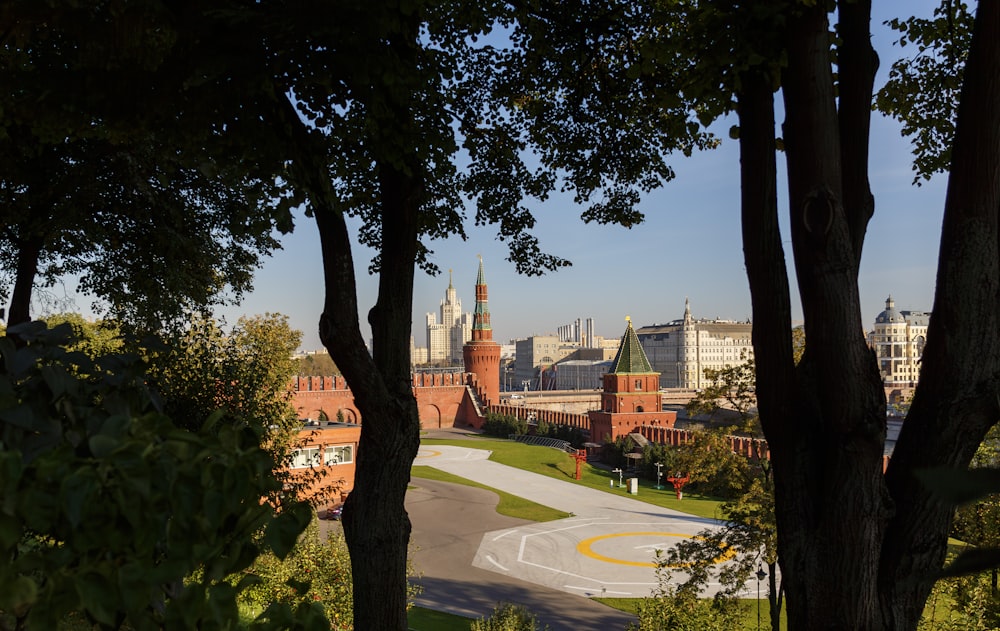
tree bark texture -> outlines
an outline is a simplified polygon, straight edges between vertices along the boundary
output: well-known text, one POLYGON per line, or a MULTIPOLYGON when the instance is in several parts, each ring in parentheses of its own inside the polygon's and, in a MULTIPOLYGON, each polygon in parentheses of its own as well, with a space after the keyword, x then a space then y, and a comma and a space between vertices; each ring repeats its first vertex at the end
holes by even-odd
POLYGON ((369 316, 374 343, 373 354, 369 352, 360 331, 355 277, 350 237, 344 215, 337 209, 324 153, 298 117, 293 105, 286 100, 278 106, 278 119, 290 129, 293 175, 308 194, 321 241, 325 289, 324 310, 319 323, 320 339, 347 380, 363 420, 356 462, 355 486, 345 506, 342 519, 352 565, 354 596, 354 629, 406 630, 407 553, 411 526, 403 506, 412 462, 419 446, 419 416, 410 381, 408 354, 417 230, 417 215, 421 188, 418 179, 382 161, 378 165, 382 240, 379 299, 369 316))
MULTIPOLYGON (((839 113, 831 70, 829 28, 825 6, 801 7, 799 14, 790 17, 786 38, 788 63, 782 82, 786 118, 783 129, 787 161, 790 221, 796 274, 803 307, 806 349, 793 380, 784 375, 774 386, 759 391, 762 423, 772 449, 780 562, 785 582, 789 627, 796 629, 827 628, 862 629, 877 628, 877 556, 889 510, 880 463, 885 435, 884 397, 877 366, 864 338, 857 279, 860 244, 870 211, 867 179, 844 175, 843 161, 867 161, 867 143, 850 145, 840 142, 841 118, 852 120, 848 111, 839 113), (786 406, 794 403, 794 415, 786 406)), ((755 339, 755 354, 771 352, 765 348, 791 333, 776 322, 768 326, 770 339, 755 339)), ((791 353, 783 353, 758 366, 759 377, 774 369, 786 375, 791 368, 791 353)), ((751 280, 754 304, 774 300, 751 280)), ((850 121, 851 133, 868 134, 867 119, 850 121)), ((841 81, 853 84, 855 68, 843 65, 841 81)), ((761 276, 770 273, 749 264, 747 274, 761 276)), ((765 322, 779 316, 762 313, 765 322)), ((868 108, 871 95, 869 89, 863 104, 868 108)), ((755 317, 755 330, 763 323, 755 317)), ((854 90, 857 99, 865 90, 854 90)))
POLYGON ((886 628, 914 629, 944 557, 954 507, 938 501, 915 477, 913 472, 939 467, 966 468, 989 428, 1000 418, 998 383, 1000 376, 1000 220, 1000 4, 993 2, 979 3, 961 97, 946 199, 935 297, 918 387, 891 460, 886 478, 896 511, 886 534, 880 566, 881 604, 886 628))
POLYGON ((886 475, 881 470, 885 433, 885 399, 877 364, 863 337, 857 278, 864 237, 874 206, 867 174, 871 94, 877 59, 869 43, 870 2, 841 2, 836 91, 831 71, 829 28, 825 7, 802 7, 789 17, 785 39, 788 64, 782 75, 790 221, 796 274, 803 306, 806 352, 796 368, 785 348, 789 327, 788 288, 767 161, 767 134, 773 134, 773 122, 767 122, 766 96, 745 79, 739 99, 744 248, 754 310, 754 339, 759 409, 773 459, 780 562, 786 590, 790 629, 915 629, 944 554, 953 507, 940 503, 921 484, 913 472, 937 466, 966 467, 987 430, 1000 418, 1000 220, 1000 4, 983 2, 978 9, 973 46, 966 69, 945 212, 936 293, 919 386, 886 475))
MULTIPOLYGON (((737 94, 740 129, 741 183, 741 203, 743 246, 751 288, 754 329, 757 398, 762 419, 792 419, 794 407, 785 394, 792 390, 795 380, 791 336, 787 334, 791 327, 789 285, 777 214, 777 171, 775 157, 775 117, 772 84, 770 77, 762 73, 747 73, 742 79, 742 90, 737 94)), ((773 629, 779 629, 781 601, 776 574, 776 564, 768 564, 769 608, 773 629)))
POLYGON ((39 259, 43 245, 43 237, 29 235, 18 239, 17 265, 14 285, 7 317, 7 327, 30 322, 30 306, 33 287, 37 272, 39 259))

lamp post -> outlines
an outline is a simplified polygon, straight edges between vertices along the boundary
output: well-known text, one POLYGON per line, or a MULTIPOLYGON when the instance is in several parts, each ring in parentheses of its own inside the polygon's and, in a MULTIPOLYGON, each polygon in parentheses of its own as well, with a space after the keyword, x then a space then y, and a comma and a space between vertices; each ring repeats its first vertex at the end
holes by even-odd
POLYGON ((653 464, 655 465, 657 471, 656 482, 656 489, 661 489, 663 488, 660 482, 662 466, 662 463, 657 462, 653 464))
POLYGON ((759 564, 757 572, 755 574, 757 581, 757 594, 758 598, 757 607, 757 631, 760 631, 760 582, 769 575, 763 569, 762 564, 759 564))
POLYGON ((617 473, 619 478, 619 489, 622 485, 622 478, 623 470, 619 468, 617 468, 612 470, 612 473, 617 473))

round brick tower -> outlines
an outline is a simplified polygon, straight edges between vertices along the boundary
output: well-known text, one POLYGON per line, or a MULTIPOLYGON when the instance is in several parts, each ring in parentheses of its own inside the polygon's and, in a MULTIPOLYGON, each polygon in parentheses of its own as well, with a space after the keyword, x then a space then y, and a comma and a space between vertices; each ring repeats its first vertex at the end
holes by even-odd
POLYGON ((500 381, 500 345, 492 339, 492 331, 487 296, 487 288, 482 259, 480 255, 478 273, 475 290, 475 309, 473 317, 472 339, 463 346, 463 355, 465 371, 477 374, 480 392, 487 405, 499 403, 500 381))

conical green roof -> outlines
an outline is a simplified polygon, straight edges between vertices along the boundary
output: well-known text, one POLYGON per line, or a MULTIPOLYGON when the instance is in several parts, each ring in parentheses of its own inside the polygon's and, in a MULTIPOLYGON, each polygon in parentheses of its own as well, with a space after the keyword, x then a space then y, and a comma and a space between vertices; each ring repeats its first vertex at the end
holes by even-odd
POLYGON ((627 328, 621 339, 620 345, 611 367, 610 374, 648 374, 655 373, 645 353, 631 324, 630 318, 626 317, 628 323, 627 328))

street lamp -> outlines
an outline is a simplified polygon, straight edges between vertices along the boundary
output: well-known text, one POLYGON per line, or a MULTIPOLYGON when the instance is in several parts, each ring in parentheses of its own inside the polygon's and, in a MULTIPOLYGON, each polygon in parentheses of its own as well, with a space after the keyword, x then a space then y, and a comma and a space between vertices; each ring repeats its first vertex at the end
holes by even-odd
POLYGON ((762 564, 759 564, 757 572, 755 574, 757 581, 757 594, 758 598, 757 607, 757 631, 760 631, 760 582, 769 575, 763 569, 762 564))
POLYGON ((662 466, 662 463, 657 462, 653 464, 655 465, 657 471, 656 482, 656 489, 661 489, 663 488, 660 482, 662 466))
POLYGON ((612 473, 617 473, 619 478, 619 489, 622 485, 622 476, 623 472, 621 468, 616 468, 612 470, 612 473))

